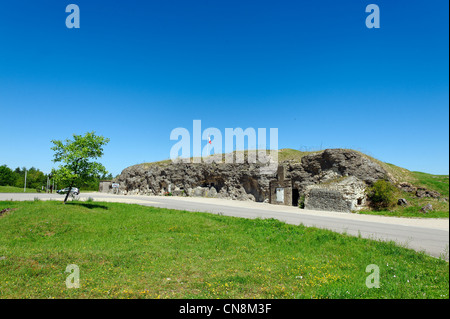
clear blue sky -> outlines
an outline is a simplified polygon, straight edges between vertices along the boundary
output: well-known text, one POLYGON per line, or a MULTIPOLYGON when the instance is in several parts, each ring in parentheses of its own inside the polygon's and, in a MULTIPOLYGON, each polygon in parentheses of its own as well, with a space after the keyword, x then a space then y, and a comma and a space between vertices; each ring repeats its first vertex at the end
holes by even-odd
POLYGON ((202 120, 202 127, 231 128, 279 128, 279 148, 309 149, 342 147, 360 150, 381 160, 413 170, 439 174, 449 174, 449 5, 447 0, 423 1, 348 0, 344 1, 187 0, 141 1, 55 0, 20 1, 3 1, 0 9, 0 165, 37 167, 47 173, 53 165, 50 139, 63 139, 92 130, 111 139, 102 161, 115 176, 128 166, 138 163, 167 159, 174 141, 169 141, 170 132, 177 127, 191 128, 193 119, 202 120), (381 29, 367 29, 365 6, 376 3, 381 10, 381 29), (81 11, 81 29, 67 29, 65 6, 76 3, 81 11))

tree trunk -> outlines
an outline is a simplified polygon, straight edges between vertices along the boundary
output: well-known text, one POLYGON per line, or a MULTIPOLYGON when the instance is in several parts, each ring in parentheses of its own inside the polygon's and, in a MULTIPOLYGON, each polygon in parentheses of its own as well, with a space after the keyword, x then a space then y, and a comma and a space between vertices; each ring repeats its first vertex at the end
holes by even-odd
POLYGON ((73 186, 74 182, 73 181, 69 187, 69 189, 64 200, 64 205, 68 199, 69 196, 73 186))
MULTIPOLYGON (((74 181, 72 180, 71 184, 70 184, 68 192, 64 200, 64 205, 68 199, 69 196, 71 191, 74 184, 74 181)), ((79 162, 81 159, 80 157, 78 160, 77 158, 75 169, 75 175, 77 174, 79 162)))

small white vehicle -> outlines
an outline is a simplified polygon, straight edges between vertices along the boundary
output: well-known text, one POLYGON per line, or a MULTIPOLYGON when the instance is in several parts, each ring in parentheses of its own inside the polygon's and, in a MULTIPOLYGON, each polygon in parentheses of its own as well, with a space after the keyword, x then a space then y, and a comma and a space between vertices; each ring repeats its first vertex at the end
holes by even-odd
MULTIPOLYGON (((71 194, 75 195, 79 195, 79 189, 75 187, 72 187, 71 191, 70 192, 71 194)), ((67 194, 68 190, 69 191, 69 187, 67 187, 63 189, 57 191, 58 194, 67 194)))

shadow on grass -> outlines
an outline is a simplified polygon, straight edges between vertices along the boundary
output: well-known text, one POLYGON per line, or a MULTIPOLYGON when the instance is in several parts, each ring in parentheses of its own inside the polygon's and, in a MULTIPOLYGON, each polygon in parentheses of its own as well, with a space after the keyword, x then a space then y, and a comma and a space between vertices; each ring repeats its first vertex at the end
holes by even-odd
POLYGON ((93 209, 97 208, 101 209, 108 210, 108 207, 103 205, 95 204, 91 203, 73 202, 67 202, 66 205, 72 205, 81 206, 89 209, 93 209))

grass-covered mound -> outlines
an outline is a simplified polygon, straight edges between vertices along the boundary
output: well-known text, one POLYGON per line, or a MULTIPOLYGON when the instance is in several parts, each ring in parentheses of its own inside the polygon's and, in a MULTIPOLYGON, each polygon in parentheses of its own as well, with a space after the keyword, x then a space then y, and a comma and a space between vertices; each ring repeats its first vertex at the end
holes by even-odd
MULTIPOLYGON (((419 172, 410 171, 392 164, 386 163, 360 152, 356 152, 380 165, 386 171, 393 182, 394 186, 404 182, 409 183, 415 187, 421 187, 431 191, 439 192, 441 196, 438 198, 425 197, 421 198, 417 197, 414 192, 409 193, 396 188, 395 193, 391 195, 395 197, 394 203, 387 208, 369 209, 362 210, 358 213, 405 217, 445 218, 449 217, 449 175, 436 175, 419 172), (433 210, 427 213, 423 213, 420 209, 428 204, 432 204, 433 210), (406 206, 396 205, 399 198, 407 199, 408 205, 406 206)), ((268 153, 277 152, 278 160, 279 163, 286 162, 299 163, 304 156, 322 153, 324 150, 310 151, 302 151, 286 148, 278 151, 268 151, 268 153)), ((138 164, 137 166, 147 168, 153 165, 162 165, 170 163, 170 159, 158 162, 138 164)), ((243 151, 245 157, 249 151, 243 151)), ((223 162, 226 154, 222 154, 223 162)))

